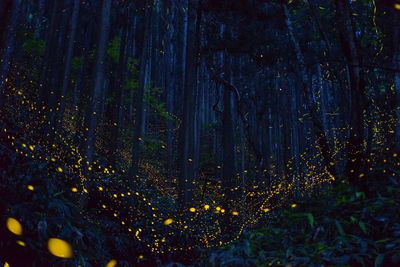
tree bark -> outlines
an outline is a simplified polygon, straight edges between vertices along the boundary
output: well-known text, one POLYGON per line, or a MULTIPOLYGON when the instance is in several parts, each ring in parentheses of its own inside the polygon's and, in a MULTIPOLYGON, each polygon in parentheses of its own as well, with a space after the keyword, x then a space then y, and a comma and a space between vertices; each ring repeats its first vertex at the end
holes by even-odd
MULTIPOLYGON (((227 201, 231 201, 234 194, 236 176, 235 153, 235 141, 233 119, 233 94, 231 90, 224 90, 223 96, 224 102, 223 119, 222 126, 223 160, 223 176, 222 185, 225 192, 225 196, 227 201)), ((225 79, 230 80, 231 78, 231 59, 229 55, 225 51, 224 59, 225 79)), ((227 35, 230 35, 230 32, 227 32, 227 35)), ((228 26, 228 29, 225 31, 230 31, 228 26)))
POLYGON ((8 23, 5 40, 5 44, 1 54, 0 69, 0 107, 3 107, 5 100, 6 80, 10 69, 12 56, 13 50, 14 52, 16 34, 21 4, 22 0, 15 0, 12 7, 11 12, 8 23))
MULTIPOLYGON (((392 11, 392 16, 394 17, 393 22, 393 33, 392 37, 393 41, 393 56, 392 60, 394 69, 400 69, 400 25, 399 27, 400 17, 397 11, 392 11)), ((400 152, 400 71, 394 72, 394 80, 396 99, 396 119, 397 119, 395 135, 395 149, 400 152)))
POLYGON ((150 71, 151 57, 151 53, 150 48, 151 44, 152 32, 151 23, 152 5, 148 6, 146 5, 145 18, 144 37, 141 57, 140 61, 139 82, 136 101, 136 105, 135 124, 133 144, 131 153, 132 157, 132 161, 129 173, 133 184, 138 181, 138 172, 140 155, 141 151, 141 147, 143 142, 145 107, 144 99, 145 95, 145 91, 150 82, 151 70, 150 71))
POLYGON ((58 113, 57 123, 56 128, 59 129, 62 127, 62 122, 65 108, 66 104, 66 96, 68 88, 70 84, 71 69, 74 46, 76 36, 80 6, 80 0, 74 0, 73 10, 72 12, 71 19, 69 36, 66 55, 65 60, 64 72, 61 89, 60 101, 60 105, 58 113))
POLYGON ((312 122, 314 127, 313 128, 317 142, 326 166, 326 169, 331 175, 336 176, 336 171, 334 167, 334 163, 325 132, 322 125, 320 118, 318 115, 316 104, 312 99, 312 96, 310 90, 310 79, 307 73, 304 57, 294 32, 289 11, 287 6, 285 3, 283 6, 285 16, 285 20, 289 35, 290 40, 296 53, 296 57, 299 69, 299 77, 301 81, 302 90, 304 95, 305 95, 307 107, 310 113, 312 122))
POLYGON ((356 38, 351 19, 351 14, 349 2, 345 0, 336 0, 336 11, 337 21, 341 43, 342 50, 346 59, 349 73, 350 89, 350 120, 349 118, 350 134, 348 144, 348 160, 346 168, 347 176, 350 182, 357 185, 361 185, 360 176, 363 172, 363 168, 365 164, 363 155, 364 125, 363 115, 365 103, 365 86, 363 78, 363 71, 361 68, 361 60, 358 49, 356 38))
POLYGON ((196 85, 197 77, 198 57, 200 38, 200 31, 201 11, 199 1, 189 1, 188 6, 188 28, 187 33, 191 35, 185 36, 183 37, 187 40, 186 53, 186 65, 185 84, 184 88, 182 121, 180 137, 180 160, 180 172, 178 180, 178 202, 181 207, 186 207, 192 202, 193 194, 193 183, 195 176, 194 162, 195 142, 194 138, 195 134, 195 126, 197 83, 196 85))
POLYGON ((87 122, 88 120, 88 129, 86 133, 85 151, 86 155, 87 161, 91 164, 93 160, 93 156, 95 148, 95 130, 96 130, 102 90, 104 85, 105 57, 107 48, 108 38, 110 27, 110 18, 111 4, 112 0, 103 0, 102 7, 101 24, 100 29, 100 33, 97 45, 94 76, 94 85, 92 91, 90 113, 89 111, 87 122))
MULTIPOLYGON (((166 76, 165 80, 166 106, 166 111, 170 114, 174 113, 174 109, 175 83, 175 59, 174 42, 173 38, 174 34, 174 27, 173 22, 175 14, 175 10, 174 1, 169 1, 167 9, 167 24, 166 43, 165 66, 166 76)), ((167 166, 167 177, 168 181, 172 181, 173 171, 173 121, 168 117, 166 124, 166 132, 167 166)))
POLYGON ((123 12, 121 16, 122 23, 122 27, 120 41, 119 57, 114 86, 115 90, 115 102, 112 109, 111 127, 111 152, 113 153, 111 157, 111 164, 115 165, 117 158, 118 142, 120 130, 122 126, 122 114, 124 99, 124 81, 125 83, 127 57, 126 53, 128 33, 128 21, 129 17, 128 12, 126 6, 122 6, 123 12))

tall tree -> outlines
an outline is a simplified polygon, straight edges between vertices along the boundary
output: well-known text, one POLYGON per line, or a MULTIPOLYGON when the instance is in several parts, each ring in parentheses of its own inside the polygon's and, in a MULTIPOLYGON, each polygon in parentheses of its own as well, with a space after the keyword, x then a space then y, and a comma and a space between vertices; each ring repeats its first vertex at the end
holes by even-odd
POLYGON ((67 50, 65 58, 64 74, 63 75, 61 88, 60 103, 57 120, 57 128, 61 128, 65 108, 66 104, 66 96, 68 88, 70 84, 71 68, 75 41, 78 23, 79 14, 80 8, 80 0, 74 0, 70 24, 70 31, 68 35, 68 41, 67 50))
POLYGON ((116 161, 116 152, 118 149, 118 141, 120 130, 122 127, 122 117, 124 98, 124 85, 126 73, 127 56, 127 47, 129 16, 129 12, 130 10, 128 6, 124 4, 121 8, 122 9, 122 13, 120 17, 121 21, 120 42, 118 63, 113 85, 115 89, 115 102, 112 110, 111 127, 111 134, 112 138, 111 145, 111 150, 113 154, 111 161, 114 165, 116 161))
POLYGON ((329 172, 331 174, 335 176, 336 172, 333 159, 331 152, 323 126, 321 119, 317 111, 317 105, 314 100, 312 95, 310 78, 306 68, 304 56, 294 32, 290 14, 287 5, 283 4, 286 25, 288 30, 290 40, 293 47, 295 51, 297 62, 299 69, 299 76, 301 83, 302 90, 306 100, 306 104, 311 116, 311 119, 314 127, 313 128, 317 141, 317 143, 320 149, 325 162, 326 168, 329 172))
POLYGON ((186 50, 186 66, 185 81, 183 101, 182 123, 180 133, 179 164, 178 193, 178 202, 181 207, 186 207, 191 203, 193 196, 193 184, 195 176, 194 160, 195 144, 195 117, 197 86, 197 69, 199 61, 198 52, 199 54, 200 38, 201 6, 200 1, 197 0, 188 2, 188 28, 187 32, 188 36, 184 37, 187 41, 186 50))
MULTIPOLYGON (((221 134, 222 132, 223 160, 223 172, 222 185, 225 191, 225 194, 228 201, 232 201, 233 193, 234 188, 235 190, 236 172, 235 145, 234 122, 234 106, 233 102, 234 100, 234 93, 230 89, 226 87, 223 92, 223 102, 224 108, 223 112, 222 129, 221 134)), ((232 62, 231 57, 225 49, 223 67, 224 65, 224 78, 232 84, 232 62)), ((232 32, 231 28, 228 24, 222 34, 226 36, 223 37, 228 40, 232 38, 232 32)))
POLYGON ((94 67, 94 84, 92 90, 90 111, 87 118, 87 127, 85 147, 85 154, 88 162, 92 163, 95 146, 95 133, 97 125, 98 116, 101 98, 101 93, 104 86, 105 58, 107 46, 107 42, 110 28, 110 18, 111 6, 112 0, 103 0, 102 4, 101 19, 99 38, 97 43, 97 47, 96 56, 94 67))
POLYGON ((350 129, 348 147, 348 162, 346 167, 348 180, 356 184, 360 184, 360 175, 363 171, 364 162, 363 151, 364 121, 363 117, 365 105, 365 85, 363 75, 363 70, 361 64, 361 58, 353 25, 351 15, 352 14, 349 1, 343 0, 336 0, 336 15, 342 50, 346 60, 349 74, 349 86, 351 99, 350 106, 351 111, 349 123, 350 129))
POLYGON ((137 181, 138 170, 139 166, 139 162, 143 140, 145 112, 144 110, 145 108, 145 92, 148 87, 150 83, 151 71, 151 44, 152 36, 151 17, 153 6, 152 4, 146 1, 145 6, 147 7, 144 16, 144 36, 141 56, 140 61, 139 83, 136 98, 136 103, 135 126, 133 136, 133 142, 132 151, 131 157, 132 161, 129 174, 133 181, 131 182, 137 181))
MULTIPOLYGON (((175 4, 172 0, 167 2, 166 8, 167 18, 167 26, 165 39, 166 49, 164 60, 166 74, 164 87, 166 96, 166 111, 171 115, 174 111, 174 101, 176 81, 175 75, 176 75, 175 67, 176 63, 175 56, 175 51, 174 46, 177 44, 174 42, 175 26, 173 22, 175 17, 175 4)), ((173 122, 169 116, 166 123, 166 131, 167 167, 167 172, 168 180, 171 180, 173 171, 173 122)))
POLYGON ((17 30, 18 20, 19 15, 22 1, 20 0, 15 0, 12 7, 11 12, 7 26, 6 34, 4 42, 3 50, 1 51, 0 78, 0 107, 4 106, 5 98, 4 100, 8 73, 10 69, 13 50, 14 52, 16 34, 17 30))
POLYGON ((399 24, 400 20, 399 12, 396 10, 391 10, 393 21, 392 28, 393 26, 392 41, 393 49, 392 60, 394 69, 397 70, 394 74, 394 83, 396 92, 396 117, 397 121, 396 128, 396 134, 395 141, 396 149, 400 151, 400 70, 399 72, 400 66, 400 28, 399 24))

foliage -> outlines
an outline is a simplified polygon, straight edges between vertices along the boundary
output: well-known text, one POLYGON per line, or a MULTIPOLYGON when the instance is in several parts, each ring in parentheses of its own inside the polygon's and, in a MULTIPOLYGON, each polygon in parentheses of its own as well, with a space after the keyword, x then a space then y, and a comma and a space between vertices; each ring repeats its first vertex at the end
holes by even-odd
MULTIPOLYGON (((7 207, 2 214, 2 225, 8 217, 18 218, 23 227, 23 234, 20 238, 0 229, 0 261, 7 259, 11 266, 28 266, 28 264, 36 263, 40 266, 58 266, 59 262, 47 252, 46 242, 48 238, 56 237, 67 241, 73 247, 74 259, 69 263, 75 266, 104 266, 113 257, 122 257, 122 255, 131 255, 130 261, 137 263, 143 260, 135 250, 143 246, 136 243, 113 217, 112 213, 108 212, 99 213, 98 204, 101 198, 97 196, 88 198, 86 194, 81 194, 82 188, 76 184, 77 176, 67 165, 77 160, 76 155, 70 152, 68 146, 61 141, 54 140, 53 147, 65 152, 54 157, 40 145, 29 145, 23 134, 15 145, 20 149, 13 148, 5 135, 0 135, 0 162, 2 169, 0 176, 0 187, 3 192, 0 202, 0 208, 7 207), (43 159, 24 157, 25 153, 34 152, 39 152, 46 158, 52 158, 51 162, 43 159), (15 243, 22 240, 24 246, 15 243), (23 253, 25 257, 17 257, 23 253), (10 254, 11 249, 14 254, 10 254), (86 208, 82 209, 83 204, 86 208)), ((13 127, 2 118, 1 129, 7 129, 8 135, 17 135, 21 134, 21 129, 15 127, 15 122, 10 123, 13 127)), ((101 172, 96 172, 95 176, 102 181, 110 180, 101 172)), ((93 192, 97 187, 95 183, 87 186, 88 190, 93 192)), ((118 188, 119 179, 110 186, 118 188)))
POLYGON ((150 88, 146 90, 145 99, 146 102, 155 112, 157 114, 162 118, 166 120, 172 119, 172 118, 166 110, 165 105, 164 103, 158 100, 158 97, 162 92, 161 88, 151 88, 150 86, 150 88))
POLYGON ((120 50, 120 41, 119 37, 115 37, 110 41, 109 46, 107 50, 107 54, 112 61, 113 62, 115 63, 118 62, 119 58, 120 50))
POLYGON ((84 62, 84 61, 83 57, 73 57, 72 60, 72 69, 76 71, 77 70, 83 66, 84 62))
POLYGON ((138 83, 137 79, 132 78, 128 78, 126 81, 126 83, 125 87, 129 90, 133 90, 133 91, 137 89, 138 85, 138 83))
POLYGON ((297 207, 277 212, 276 216, 268 226, 249 231, 242 240, 222 249, 204 254, 204 261, 211 266, 365 266, 396 266, 400 264, 400 217, 398 211, 400 207, 400 190, 396 184, 388 183, 383 189, 376 187, 377 193, 373 196, 367 197, 364 192, 358 191, 348 185, 341 185, 331 191, 321 193, 313 199, 308 201, 303 200, 297 207))
POLYGON ((32 37, 26 39, 22 46, 23 50, 26 54, 30 54, 36 56, 42 56, 44 55, 45 45, 45 41, 40 39, 35 39, 32 37))

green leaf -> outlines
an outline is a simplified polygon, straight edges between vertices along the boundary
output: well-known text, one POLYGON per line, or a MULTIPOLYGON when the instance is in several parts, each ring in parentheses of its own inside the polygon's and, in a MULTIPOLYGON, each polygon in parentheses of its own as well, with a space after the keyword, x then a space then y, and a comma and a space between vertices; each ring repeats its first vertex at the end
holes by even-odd
POLYGON ((384 238, 386 239, 382 239, 380 240, 374 242, 376 243, 384 243, 392 239, 388 238, 384 238))
POLYGON ((110 57, 113 62, 118 62, 119 58, 120 46, 120 39, 117 37, 115 37, 109 44, 107 51, 107 55, 110 57))
POLYGON ((359 221, 359 224, 358 222, 360 229, 364 232, 362 233, 367 234, 367 229, 365 223, 361 221, 359 221))
POLYGON ((72 62, 72 68, 73 70, 77 70, 82 66, 84 62, 83 57, 73 57, 72 62))
POLYGON ((306 215, 308 222, 311 227, 314 227, 314 224, 315 222, 313 214, 309 213, 306 213, 306 215))
POLYGON ((380 254, 376 257, 374 265, 375 267, 379 267, 382 266, 384 259, 385 255, 384 254, 380 254))
POLYGON ((44 54, 45 46, 45 41, 43 40, 37 40, 33 38, 30 38, 23 43, 22 47, 25 53, 30 54, 32 54, 36 56, 41 56, 44 54))
POLYGON ((365 199, 365 193, 363 192, 356 192, 356 197, 358 198, 365 199))

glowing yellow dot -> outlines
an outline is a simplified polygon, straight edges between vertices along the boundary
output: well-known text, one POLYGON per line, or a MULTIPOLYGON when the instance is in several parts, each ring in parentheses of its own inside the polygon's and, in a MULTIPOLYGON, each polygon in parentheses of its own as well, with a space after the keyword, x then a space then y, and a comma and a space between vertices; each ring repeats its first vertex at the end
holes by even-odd
POLYGON ((238 213, 240 212, 234 211, 233 210, 232 215, 236 216, 240 214, 238 213))
POLYGON ((117 261, 114 259, 110 260, 106 265, 106 267, 113 267, 117 266, 117 261))
POLYGON ((225 213, 225 209, 221 209, 221 213, 225 213))
POLYGON ((113 197, 116 198, 117 198, 117 194, 113 194, 113 197))
POLYGON ((169 225, 173 223, 173 219, 169 218, 164 221, 164 225, 169 225))
POLYGON ((33 191, 34 191, 34 186, 30 185, 28 185, 27 188, 28 190, 33 191))
POLYGON ((265 212, 269 212, 271 210, 268 208, 264 208, 263 211, 265 212))
POLYGON ((34 151, 34 146, 33 145, 29 145, 29 149, 32 151, 34 151))
POLYGON ((142 259, 145 257, 143 255, 138 255, 140 256, 137 258, 142 259))
POLYGON ((98 189, 99 191, 103 191, 103 187, 99 186, 98 189))
POLYGON ((400 10, 400 4, 398 3, 396 3, 395 2, 394 7, 396 10, 400 10))
POLYGON ((71 191, 75 193, 76 192, 79 190, 75 187, 73 187, 72 186, 71 191))
POLYGON ((221 209, 221 207, 217 206, 216 209, 218 211, 222 210, 221 209))
POLYGON ((4 267, 10 267, 9 263, 7 262, 5 262, 4 265, 4 267))
POLYGON ((57 171, 61 173, 63 172, 63 169, 60 167, 59 168, 58 166, 57 171))
POLYGON ((48 249, 50 253, 57 257, 64 258, 72 258, 73 254, 72 246, 67 242, 61 239, 55 238, 50 238, 48 241, 48 249))
POLYGON ((205 206, 204 204, 204 209, 207 210, 211 207, 207 204, 205 206))
POLYGON ((21 246, 25 247, 26 245, 26 243, 20 240, 17 240, 16 243, 21 246))
POLYGON ((103 204, 102 207, 103 208, 105 209, 106 207, 107 206, 103 204))
POLYGON ((20 222, 14 218, 11 218, 11 217, 7 219, 6 223, 7 229, 11 232, 16 235, 22 235, 23 230, 22 226, 20 222))
POLYGON ((297 206, 297 204, 291 204, 291 208, 296 208, 297 206))
POLYGON ((191 212, 196 212, 196 209, 193 207, 192 207, 188 210, 191 212))

